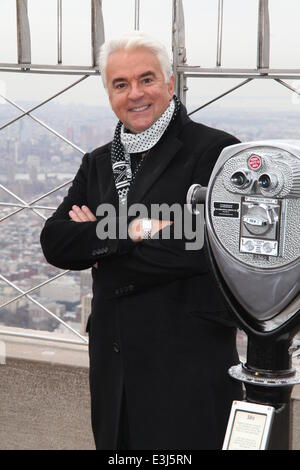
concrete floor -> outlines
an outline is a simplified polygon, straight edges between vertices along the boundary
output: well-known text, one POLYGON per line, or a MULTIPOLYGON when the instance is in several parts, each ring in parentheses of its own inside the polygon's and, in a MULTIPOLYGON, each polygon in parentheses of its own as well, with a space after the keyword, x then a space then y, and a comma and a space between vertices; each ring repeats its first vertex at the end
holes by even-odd
POLYGON ((0 449, 55 449, 59 450, 66 449, 93 449, 94 445, 90 423, 90 403, 88 379, 88 369, 13 359, 9 359, 5 365, 0 365, 0 449))
MULTIPOLYGON (((5 361, 0 361, 0 449, 36 449, 61 450, 94 449, 94 444, 90 421, 90 402, 88 372, 88 355, 86 346, 60 344, 30 339, 5 337, 6 354, 5 361)), ((292 448, 300 451, 300 385, 293 388, 292 413, 292 448)))

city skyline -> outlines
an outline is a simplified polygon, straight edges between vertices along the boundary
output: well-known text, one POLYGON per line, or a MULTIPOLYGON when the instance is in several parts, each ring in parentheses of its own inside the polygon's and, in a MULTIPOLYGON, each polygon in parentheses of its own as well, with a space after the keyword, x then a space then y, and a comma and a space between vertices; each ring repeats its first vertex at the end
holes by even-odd
MULTIPOLYGON (((0 183, 25 201, 30 201, 68 181, 72 180, 81 162, 82 154, 69 146, 26 116, 3 130, 0 142, 0 152, 5 158, 0 158, 0 183)), ((25 291, 59 274, 62 271, 47 264, 43 256, 39 242, 39 235, 43 225, 43 220, 29 210, 23 211, 2 221, 0 236, 0 260, 5 267, 5 275, 7 279, 25 291)), ((254 109, 246 111, 241 115, 233 108, 218 105, 203 110, 193 117, 205 124, 224 129, 236 135, 243 141, 276 138, 300 138, 297 113, 273 112, 254 109)), ((107 108, 51 103, 44 109, 39 110, 39 118, 52 125, 86 151, 90 150, 111 140, 116 120, 112 112, 107 108)), ((82 297, 89 294, 87 287, 91 288, 91 280, 82 282, 83 273, 70 272, 66 279, 60 279, 36 291, 32 295, 69 324, 74 326, 82 332, 82 326, 89 299, 82 301, 82 297), (75 302, 70 302, 70 296, 74 298, 75 302)), ((57 329, 57 324, 36 306, 24 298, 9 305, 8 309, 0 310, 0 322, 6 324, 19 322, 26 328, 57 329)), ((51 208, 39 211, 48 217, 62 200, 68 189, 68 185, 39 202, 43 206, 51 208)), ((6 216, 17 208, 13 205, 19 202, 0 188, 0 201, 9 203, 13 206, 0 206, 0 218, 6 216)), ((0 281, 0 304, 17 295, 17 290, 0 281)), ((11 109, 9 105, 1 105, 0 110, 0 124, 7 121, 10 117, 11 109)), ((23 105, 30 107, 33 102, 24 102, 23 105)))
MULTIPOLYGON (((80 164, 82 153, 70 147, 35 123, 28 116, 1 130, 0 152, 5 157, 0 159, 0 183, 25 201, 29 201, 72 179, 80 164)), ((288 89, 269 79, 260 79, 252 82, 192 116, 196 121, 228 131, 243 141, 279 138, 300 139, 300 132, 298 128, 300 99, 288 89)), ((85 152, 108 142, 112 136, 116 119, 109 107, 108 99, 99 75, 87 79, 32 114, 41 119, 77 145, 85 152)), ((43 221, 29 211, 24 211, 3 221, 0 236, 1 256, 9 279, 25 290, 60 272, 44 262, 39 243, 39 235, 43 221)), ((224 5, 224 30, 222 54, 222 65, 229 67, 255 67, 257 50, 257 22, 258 0, 225 0, 224 5)), ((187 56, 189 65, 215 66, 216 52, 217 1, 187 0, 183 2, 185 11, 187 56)), ((287 0, 284 8, 282 1, 274 0, 270 3, 271 31, 271 67, 300 67, 294 52, 299 49, 298 20, 300 16, 300 3, 295 0, 287 0)), ((0 93, 15 101, 26 110, 78 80, 78 76, 4 72, 0 72, 0 93)), ((70 65, 90 65, 90 0, 63 0, 63 62, 70 65)), ((56 64, 56 0, 29 0, 33 63, 56 64)), ((140 29, 157 37, 166 45, 171 56, 171 0, 140 0, 140 29), (159 10, 160 26, 156 20, 159 10)), ((106 39, 132 29, 134 22, 134 0, 103 0, 106 39)), ((192 79, 188 80, 187 109, 191 111, 241 82, 242 79, 192 79)), ((0 6, 0 63, 16 63, 16 49, 15 0, 2 0, 0 6)), ((66 285, 76 296, 76 303, 58 302, 51 289, 41 289, 45 296, 44 302, 72 323, 75 317, 80 328, 80 302, 81 296, 80 277, 75 273, 70 273, 71 283, 66 285), (47 300, 45 292, 51 296, 47 300)), ((21 113, 0 97, 0 127, 21 113)), ((12 211, 17 199, 0 189, 0 201, 13 204, 0 207, 1 217, 12 211)), ((35 327, 47 324, 38 321, 37 309, 29 307, 27 301, 18 307, 25 312, 24 322, 37 318, 35 327)), ((67 185, 40 203, 55 208, 67 190, 67 185)), ((0 302, 17 292, 0 281, 0 302)), ((293 87, 300 90, 300 81, 288 81, 293 87)), ((52 211, 40 210, 47 217, 52 211)))

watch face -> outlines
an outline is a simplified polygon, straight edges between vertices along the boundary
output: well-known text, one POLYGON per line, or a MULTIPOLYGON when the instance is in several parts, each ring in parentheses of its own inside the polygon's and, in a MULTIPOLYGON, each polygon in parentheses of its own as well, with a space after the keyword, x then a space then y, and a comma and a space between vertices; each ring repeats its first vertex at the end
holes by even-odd
POLYGON ((151 237, 151 233, 152 223, 151 219, 142 219, 142 225, 143 235, 143 239, 150 239, 151 237))
POLYGON ((152 226, 152 222, 151 219, 142 219, 142 226, 143 230, 151 230, 152 226))

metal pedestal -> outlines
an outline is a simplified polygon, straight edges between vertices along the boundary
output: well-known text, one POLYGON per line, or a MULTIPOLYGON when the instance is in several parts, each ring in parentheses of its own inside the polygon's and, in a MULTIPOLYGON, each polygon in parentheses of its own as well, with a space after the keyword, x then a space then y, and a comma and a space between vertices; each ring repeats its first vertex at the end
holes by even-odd
POLYGON ((229 369, 229 373, 231 377, 244 383, 246 390, 246 401, 249 402, 272 406, 275 410, 275 415, 272 427, 268 448, 270 450, 289 450, 291 447, 291 421, 290 417, 291 411, 291 395, 293 386, 300 383, 300 369, 291 368, 291 356, 288 345, 292 340, 287 337, 283 338, 277 338, 277 342, 273 337, 271 344, 267 341, 260 341, 256 338, 249 338, 248 343, 247 360, 246 364, 241 364, 234 366, 229 369), (268 353, 272 350, 272 354, 268 353))

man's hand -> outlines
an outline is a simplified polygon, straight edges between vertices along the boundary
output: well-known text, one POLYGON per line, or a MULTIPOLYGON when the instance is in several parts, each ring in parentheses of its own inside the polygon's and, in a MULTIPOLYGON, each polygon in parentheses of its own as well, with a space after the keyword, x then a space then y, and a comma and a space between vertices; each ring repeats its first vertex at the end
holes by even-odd
MULTIPOLYGON (((81 208, 77 205, 73 205, 69 213, 71 220, 78 222, 82 222, 95 221, 97 220, 95 216, 88 207, 83 205, 81 208)), ((142 226, 141 219, 137 218, 131 222, 129 226, 128 233, 130 237, 134 242, 138 242, 143 240, 142 226)), ((172 224, 172 222, 167 220, 162 221, 157 219, 152 219, 151 239, 159 231, 167 226, 172 224)))
POLYGON ((71 210, 69 212, 70 217, 73 221, 77 222, 81 222, 96 221, 97 220, 95 216, 90 210, 88 207, 83 205, 81 208, 77 205, 73 205, 71 210))
MULTIPOLYGON (((69 211, 69 215, 72 221, 79 222, 84 222, 95 221, 97 220, 95 216, 88 207, 83 205, 81 208, 77 205, 73 205, 71 210, 69 211)), ((128 233, 131 240, 135 242, 139 242, 143 240, 142 225, 142 219, 136 218, 129 224, 128 233)), ((151 239, 159 231, 167 226, 172 224, 174 222, 168 221, 163 221, 156 219, 152 219, 151 239)), ((95 268, 98 268, 98 261, 94 265, 95 268)))
MULTIPOLYGON (((143 240, 142 222, 141 219, 137 218, 132 221, 129 225, 128 232, 131 239, 135 242, 139 242, 143 240)), ((151 238, 159 231, 169 225, 172 225, 173 222, 164 220, 152 219, 151 234, 151 238)))
MULTIPOLYGON (((95 216, 90 210, 87 206, 82 206, 81 209, 78 205, 73 205, 71 210, 69 212, 70 217, 73 221, 77 222, 81 222, 96 221, 97 220, 95 216)), ((97 270, 98 266, 98 262, 97 262, 93 265, 97 270)))

